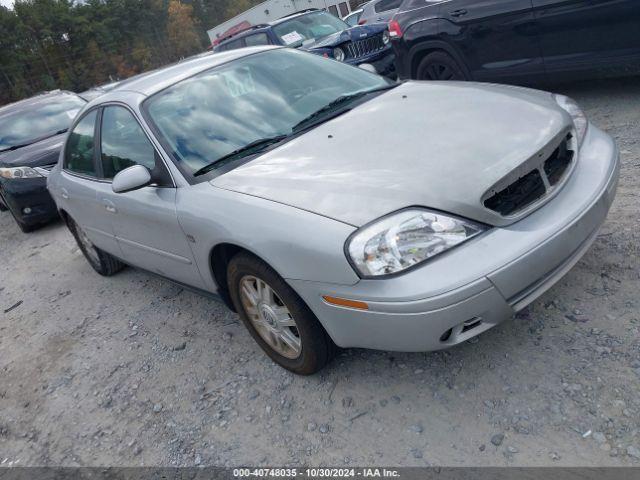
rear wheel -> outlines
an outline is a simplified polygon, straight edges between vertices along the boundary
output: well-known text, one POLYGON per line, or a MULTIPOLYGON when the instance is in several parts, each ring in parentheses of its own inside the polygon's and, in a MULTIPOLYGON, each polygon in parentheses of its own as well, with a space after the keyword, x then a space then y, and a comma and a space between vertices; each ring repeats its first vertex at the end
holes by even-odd
POLYGON ((454 80, 458 81, 469 80, 462 67, 448 54, 441 51, 428 54, 420 63, 417 70, 417 80, 428 80, 437 81, 454 80))
POLYGON ((233 303, 243 322, 255 340, 271 359, 283 367, 295 373, 305 375, 313 374, 323 368, 334 356, 336 347, 316 317, 290 286, 267 264, 253 255, 246 253, 240 253, 231 260, 228 267, 228 284, 233 303))
POLYGON ((114 257, 95 246, 93 244, 82 228, 70 218, 68 220, 68 226, 76 241, 78 246, 89 263, 94 270, 101 275, 106 276, 111 276, 123 269, 125 265, 114 257))

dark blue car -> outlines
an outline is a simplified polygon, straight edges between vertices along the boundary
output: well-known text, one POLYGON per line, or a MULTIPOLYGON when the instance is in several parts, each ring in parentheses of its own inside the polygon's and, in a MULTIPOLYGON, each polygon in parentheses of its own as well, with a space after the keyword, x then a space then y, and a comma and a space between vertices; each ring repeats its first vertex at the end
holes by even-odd
POLYGON ((373 66, 379 74, 393 76, 395 71, 393 50, 390 45, 388 28, 386 24, 372 24, 351 27, 343 21, 323 10, 310 10, 289 15, 273 22, 254 26, 221 40, 213 50, 217 52, 258 45, 278 45, 304 49, 310 52, 353 65, 369 64, 373 66))

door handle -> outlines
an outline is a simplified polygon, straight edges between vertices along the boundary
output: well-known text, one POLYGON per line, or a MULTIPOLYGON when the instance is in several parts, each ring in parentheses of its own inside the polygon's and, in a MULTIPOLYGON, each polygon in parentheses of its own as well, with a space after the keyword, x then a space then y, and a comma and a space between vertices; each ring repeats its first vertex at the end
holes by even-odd
POLYGON ((109 200, 105 199, 103 199, 103 205, 107 212, 108 211, 110 213, 117 213, 117 209, 114 203, 109 200))
POLYGON ((67 190, 65 188, 61 188, 61 197, 64 199, 69 199, 69 195, 67 190))
POLYGON ((456 17, 460 17, 465 15, 469 12, 465 9, 460 9, 450 12, 450 14, 451 16, 456 17))

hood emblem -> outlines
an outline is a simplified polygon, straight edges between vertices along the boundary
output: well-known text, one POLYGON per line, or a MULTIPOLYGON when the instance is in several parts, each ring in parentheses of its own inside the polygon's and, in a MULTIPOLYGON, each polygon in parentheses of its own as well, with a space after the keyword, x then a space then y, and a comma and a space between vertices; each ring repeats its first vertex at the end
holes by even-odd
POLYGON ((368 36, 367 35, 366 33, 362 33, 361 35, 360 33, 360 38, 364 38, 368 36))

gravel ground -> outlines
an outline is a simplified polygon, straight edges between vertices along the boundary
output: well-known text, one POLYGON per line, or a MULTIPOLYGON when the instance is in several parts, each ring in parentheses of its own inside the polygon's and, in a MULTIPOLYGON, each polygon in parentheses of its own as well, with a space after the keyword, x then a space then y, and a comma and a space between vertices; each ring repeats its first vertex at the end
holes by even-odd
POLYGON ((555 88, 579 100, 593 122, 612 134, 621 146, 623 166, 619 194, 607 222, 592 249, 562 281, 518 317, 457 348, 438 353, 404 354, 358 350, 344 351, 324 372, 309 378, 297 377, 270 363, 234 316, 225 307, 131 268, 109 279, 95 275, 60 222, 28 235, 21 234, 7 213, 0 215, 0 373, 0 462, 4 465, 325 465, 368 465, 411 466, 440 465, 640 465, 640 275, 638 222, 640 218, 640 78, 555 88))

